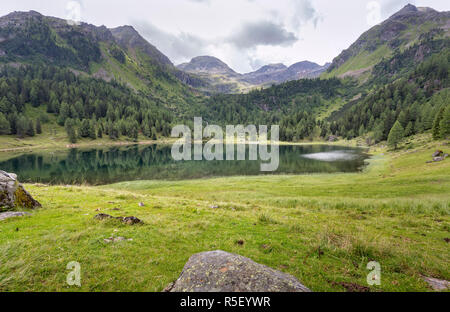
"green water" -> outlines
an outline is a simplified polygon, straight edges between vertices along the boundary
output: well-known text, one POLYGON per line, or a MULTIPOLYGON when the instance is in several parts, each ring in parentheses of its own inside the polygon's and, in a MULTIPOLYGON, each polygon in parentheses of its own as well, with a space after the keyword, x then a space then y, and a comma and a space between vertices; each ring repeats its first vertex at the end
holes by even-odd
POLYGON ((280 159, 279 168, 275 173, 260 172, 260 161, 183 161, 179 162, 172 159, 170 146, 153 145, 151 146, 135 146, 94 149, 73 149, 56 152, 43 151, 11 156, 7 159, 0 162, 0 170, 16 173, 21 182, 36 182, 54 184, 80 184, 101 185, 124 181, 143 180, 180 180, 213 177, 253 175, 282 174, 328 173, 345 172, 357 172, 363 169, 368 156, 362 149, 322 145, 298 146, 280 146, 280 159))

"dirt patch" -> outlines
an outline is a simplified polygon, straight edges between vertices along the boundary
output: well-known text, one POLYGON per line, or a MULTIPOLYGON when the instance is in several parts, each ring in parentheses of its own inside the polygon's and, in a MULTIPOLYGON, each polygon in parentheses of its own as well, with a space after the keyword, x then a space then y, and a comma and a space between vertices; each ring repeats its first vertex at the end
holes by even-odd
POLYGON ((340 286, 346 289, 347 292, 370 292, 370 288, 368 287, 359 285, 354 283, 342 282, 329 282, 334 286, 340 286))
POLYGON ((343 78, 350 77, 357 78, 367 72, 371 70, 372 70, 373 66, 371 66, 357 70, 349 71, 341 75, 339 75, 339 78, 343 78))

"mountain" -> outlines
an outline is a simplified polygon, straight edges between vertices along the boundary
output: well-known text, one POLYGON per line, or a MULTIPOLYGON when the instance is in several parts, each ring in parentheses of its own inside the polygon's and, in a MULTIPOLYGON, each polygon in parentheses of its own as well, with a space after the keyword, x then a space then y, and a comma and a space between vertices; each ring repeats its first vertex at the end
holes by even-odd
POLYGON ((116 41, 121 47, 127 51, 131 50, 134 51, 138 49, 157 62, 166 65, 171 66, 173 65, 169 58, 162 53, 155 47, 148 42, 131 26, 121 26, 110 30, 116 41))
POLYGON ((112 29, 102 26, 96 26, 84 23, 74 24, 63 19, 46 16, 34 11, 28 12, 14 12, 0 18, 0 64, 37 64, 57 66, 70 69, 75 73, 86 77, 99 78, 108 82, 114 80, 124 84, 135 91, 144 94, 154 102, 164 106, 181 116, 193 105, 189 103, 191 98, 198 92, 191 87, 207 87, 208 83, 177 69, 165 55, 147 41, 131 26, 124 26, 112 29))
POLYGON ((177 66, 180 69, 187 72, 199 74, 222 75, 233 77, 240 76, 236 72, 232 70, 229 66, 217 58, 210 56, 200 56, 194 58, 188 63, 181 64, 177 66))
POLYGON ((222 61, 217 58, 209 56, 201 56, 193 59, 188 63, 184 63, 177 66, 177 68, 185 72, 197 75, 211 84, 215 89, 225 93, 236 93, 250 90, 256 87, 267 86, 274 84, 279 84, 284 82, 306 78, 315 78, 319 76, 328 68, 329 64, 323 66, 307 61, 299 62, 288 67, 283 64, 272 64, 266 65, 253 72, 242 74, 237 73, 222 61))
POLYGON ((438 36, 443 37, 448 36, 450 27, 448 21, 450 16, 450 12, 439 12, 429 8, 415 7, 414 5, 408 4, 402 9, 380 24, 375 26, 360 36, 356 42, 334 59, 326 74, 322 77, 355 77, 363 80, 370 76, 372 69, 384 59, 390 58, 396 53, 403 51, 423 40, 425 36, 432 34, 438 36))

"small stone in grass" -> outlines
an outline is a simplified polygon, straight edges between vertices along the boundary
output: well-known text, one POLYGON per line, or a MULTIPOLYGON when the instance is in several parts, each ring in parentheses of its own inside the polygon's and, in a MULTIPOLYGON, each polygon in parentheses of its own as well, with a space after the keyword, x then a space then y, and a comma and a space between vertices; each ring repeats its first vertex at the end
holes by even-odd
POLYGON ((209 207, 212 209, 217 209, 220 207, 216 205, 213 205, 209 207))
MULTIPOLYGON (((112 243, 122 241, 128 240, 126 238, 122 237, 111 237, 103 240, 107 243, 112 243)), ((128 239, 129 242, 132 239, 128 239)))
POLYGON ((145 204, 141 202, 139 203, 139 207, 145 207, 145 204))

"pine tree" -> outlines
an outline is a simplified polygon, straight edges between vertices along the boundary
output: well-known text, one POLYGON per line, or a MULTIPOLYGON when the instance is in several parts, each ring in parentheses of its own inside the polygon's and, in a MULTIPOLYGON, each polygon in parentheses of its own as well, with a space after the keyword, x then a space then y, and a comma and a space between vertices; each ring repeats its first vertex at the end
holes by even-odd
POLYGON ((26 118, 22 115, 21 115, 17 118, 16 125, 16 134, 20 137, 22 138, 25 137, 28 127, 28 122, 26 118))
POLYGON ((7 135, 11 133, 10 123, 9 122, 6 118, 4 114, 0 112, 0 135, 7 135))
POLYGON ((90 138, 94 140, 97 138, 96 130, 95 126, 95 122, 93 118, 90 122, 89 135, 90 138))
POLYGON ((77 139, 74 122, 72 119, 67 119, 65 123, 65 129, 67 133, 69 140, 72 143, 76 143, 77 139))
POLYGON ((396 121, 389 134, 388 139, 388 144, 390 147, 394 147, 394 149, 397 149, 398 144, 401 142, 404 136, 404 130, 399 121, 396 121))
POLYGON ((101 139, 102 137, 103 139, 103 132, 102 125, 100 125, 98 129, 97 136, 97 137, 101 139))
POLYGON ((36 133, 38 134, 42 134, 42 128, 40 118, 37 118, 36 121, 36 133))
POLYGON ((440 125, 444 115, 444 111, 445 109, 443 106, 443 108, 439 110, 439 112, 436 116, 434 121, 432 131, 432 135, 434 140, 437 140, 441 138, 441 134, 440 125))
POLYGON ((447 106, 443 114, 442 118, 440 122, 440 136, 442 139, 446 139, 450 137, 450 105, 447 105, 447 106))
POLYGON ((35 136, 35 129, 34 124, 32 120, 27 120, 27 128, 26 133, 28 136, 33 137, 35 136))
POLYGON ((85 138, 90 137, 91 127, 90 128, 90 123, 88 119, 83 119, 81 123, 81 125, 79 129, 79 135, 83 138, 85 138))

